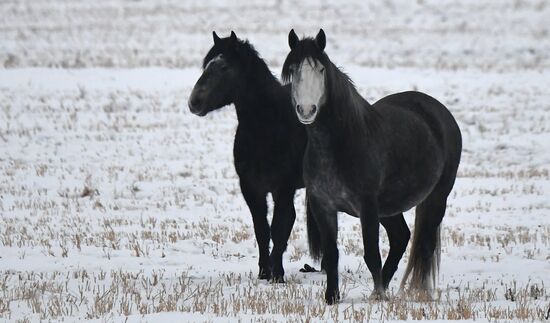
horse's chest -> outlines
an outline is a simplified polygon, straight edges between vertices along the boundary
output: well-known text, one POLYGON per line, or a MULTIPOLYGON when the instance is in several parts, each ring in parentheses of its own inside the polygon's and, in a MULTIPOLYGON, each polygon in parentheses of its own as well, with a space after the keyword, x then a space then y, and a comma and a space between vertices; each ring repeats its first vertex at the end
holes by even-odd
POLYGON ((271 187, 281 180, 282 177, 287 177, 294 163, 290 154, 288 146, 281 140, 271 140, 260 134, 244 136, 238 133, 235 139, 234 148, 234 159, 236 171, 241 178, 245 177, 255 181, 264 186, 271 187))
POLYGON ((357 212, 358 206, 355 200, 355 195, 344 179, 340 176, 341 170, 338 170, 333 159, 320 155, 310 155, 306 154, 304 164, 304 179, 308 192, 334 209, 345 212, 354 216, 358 216, 357 212))

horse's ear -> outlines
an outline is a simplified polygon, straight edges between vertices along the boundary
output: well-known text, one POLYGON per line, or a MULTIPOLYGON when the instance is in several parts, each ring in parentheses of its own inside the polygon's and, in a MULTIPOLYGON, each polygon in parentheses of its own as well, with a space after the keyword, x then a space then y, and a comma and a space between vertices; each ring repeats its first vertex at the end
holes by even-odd
POLYGON ((295 29, 291 29, 290 34, 289 32, 288 39, 289 46, 292 50, 295 47, 299 40, 297 35, 294 30, 295 29))
POLYGON ((215 45, 219 43, 220 39, 216 33, 215 31, 212 32, 213 36, 213 40, 215 45))
POLYGON ((326 45, 326 37, 324 32, 323 29, 320 29, 320 30, 316 37, 315 36, 315 41, 320 50, 323 51, 326 45))
POLYGON ((237 39, 237 37, 234 31, 231 31, 230 39, 232 43, 236 43, 237 39))

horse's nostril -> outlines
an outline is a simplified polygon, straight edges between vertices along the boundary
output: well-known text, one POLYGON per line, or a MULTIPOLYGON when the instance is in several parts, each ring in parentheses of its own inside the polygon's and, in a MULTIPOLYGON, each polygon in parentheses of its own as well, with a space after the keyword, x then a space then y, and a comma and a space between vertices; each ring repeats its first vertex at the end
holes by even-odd
POLYGON ((302 106, 298 104, 297 106, 296 104, 296 108, 298 112, 298 113, 303 114, 303 110, 302 106))
POLYGON ((198 107, 200 103, 200 99, 197 97, 193 97, 190 99, 190 103, 191 107, 196 108, 198 107))
POLYGON ((312 109, 311 113, 314 114, 317 112, 317 105, 313 105, 312 108, 312 109))

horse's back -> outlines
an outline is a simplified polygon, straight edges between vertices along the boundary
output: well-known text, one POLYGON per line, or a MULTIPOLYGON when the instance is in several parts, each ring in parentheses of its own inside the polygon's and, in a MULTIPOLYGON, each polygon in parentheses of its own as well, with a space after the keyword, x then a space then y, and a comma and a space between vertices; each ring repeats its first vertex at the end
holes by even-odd
MULTIPOLYGON (((393 94, 385 97, 376 102, 373 106, 383 116, 386 112, 400 114, 406 117, 409 113, 413 114, 421 120, 428 126, 447 156, 449 162, 458 165, 462 144, 461 134, 457 122, 449 110, 440 102, 436 99, 424 93, 416 91, 407 91, 393 94)), ((398 114, 389 118, 399 118, 398 114)))

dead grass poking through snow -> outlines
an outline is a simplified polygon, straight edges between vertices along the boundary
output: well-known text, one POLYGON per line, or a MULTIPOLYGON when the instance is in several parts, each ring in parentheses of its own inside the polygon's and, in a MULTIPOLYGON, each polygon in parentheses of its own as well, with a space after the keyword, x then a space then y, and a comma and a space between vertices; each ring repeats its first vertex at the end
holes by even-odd
MULTIPOLYGON (((356 321, 381 320, 438 320, 442 319, 459 320, 521 320, 530 321, 543 320, 547 315, 550 297, 547 287, 541 282, 519 286, 514 282, 509 285, 503 281, 485 282, 481 287, 457 286, 438 289, 433 300, 418 301, 418 296, 412 295, 393 294, 387 302, 368 302, 364 299, 350 300, 333 307, 327 307, 322 300, 324 285, 317 282, 307 283, 293 274, 286 284, 266 284, 255 279, 253 274, 224 273, 214 278, 200 279, 194 278, 186 271, 169 274, 162 270, 147 273, 143 271, 131 272, 120 270, 89 272, 83 268, 75 271, 42 273, 36 272, 2 273, 3 288, 0 300, 0 316, 10 319, 10 307, 26 308, 29 316, 44 320, 77 315, 90 319, 103 317, 107 314, 126 316, 134 314, 147 314, 163 312, 182 312, 212 315, 216 317, 239 318, 244 312, 251 316, 278 315, 292 321, 322 320, 334 318, 356 321), (500 284, 502 287, 492 289, 484 286, 500 284)), ((345 289, 362 288, 351 276, 343 275, 344 296, 348 296, 345 289)))
MULTIPOLYGON (((505 321, 513 320, 536 321, 550 317, 549 275, 550 225, 548 221, 550 185, 547 139, 550 108, 546 83, 520 68, 515 72, 493 74, 483 71, 397 71, 405 75, 403 83, 376 85, 385 79, 400 82, 395 71, 361 69, 358 77, 372 72, 378 79, 357 78, 358 87, 368 98, 415 87, 432 94, 449 106, 462 128, 465 148, 457 182, 449 201, 442 234, 442 267, 440 283, 433 300, 420 300, 392 291, 388 302, 368 302, 373 283, 362 260, 363 246, 357 219, 342 214, 339 219, 340 272, 343 303, 329 308, 322 301, 325 280, 322 274, 302 274, 297 271, 308 261, 302 190, 296 197, 297 219, 284 260, 288 283, 276 286, 256 279, 257 251, 251 218, 240 192, 231 152, 236 120, 232 107, 200 119, 188 113, 185 104, 193 80, 187 78, 179 89, 132 89, 127 83, 108 89, 86 85, 45 91, 31 86, 35 80, 16 87, 0 90, 0 272, 0 318, 7 321, 103 319, 170 312, 189 313, 194 319, 207 321, 217 318, 284 321, 342 321, 446 319, 505 321), (409 84, 407 73, 414 74, 414 82, 409 84)), ((145 79, 184 71, 134 71, 145 79)), ((408 258, 406 254, 390 287, 397 286, 408 258)), ((388 256, 388 239, 381 230, 381 255, 388 256)), ((85 80, 87 71, 51 71, 47 73, 74 74, 85 80)), ((106 79, 130 72, 106 71, 106 79)), ((406 213, 407 222, 413 223, 411 212, 406 213)), ((415 64, 426 64, 419 55, 415 64)), ((496 64, 511 64, 512 58, 496 64)), ((402 64, 415 57, 412 53, 402 64)))

